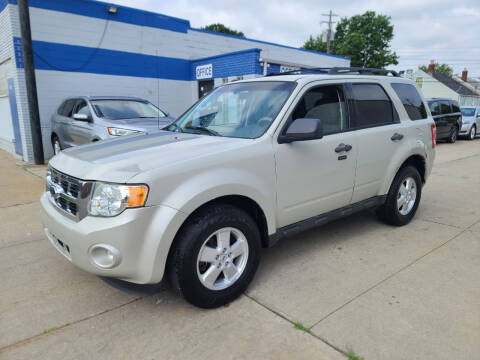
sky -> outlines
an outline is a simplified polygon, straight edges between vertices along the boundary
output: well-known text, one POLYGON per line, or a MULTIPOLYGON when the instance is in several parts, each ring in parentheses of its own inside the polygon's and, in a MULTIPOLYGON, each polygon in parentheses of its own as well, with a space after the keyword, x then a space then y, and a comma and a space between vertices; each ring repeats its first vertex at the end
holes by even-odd
POLYGON ((431 60, 452 65, 455 74, 460 74, 465 67, 471 76, 480 78, 480 0, 474 0, 393 0, 389 1, 373 0, 360 1, 346 0, 329 1, 321 0, 299 0, 295 1, 277 0, 206 0, 202 1, 186 0, 167 1, 151 0, 113 0, 114 3, 160 13, 189 20, 192 27, 197 28, 213 23, 221 23, 233 29, 241 31, 249 38, 267 41, 297 47, 301 47, 310 34, 317 35, 327 28, 320 22, 328 19, 321 14, 326 14, 330 10, 339 15, 335 20, 363 13, 370 10, 389 16, 394 27, 394 36, 390 47, 400 56, 398 65, 389 67, 397 70, 416 69, 419 65, 426 64, 431 60))

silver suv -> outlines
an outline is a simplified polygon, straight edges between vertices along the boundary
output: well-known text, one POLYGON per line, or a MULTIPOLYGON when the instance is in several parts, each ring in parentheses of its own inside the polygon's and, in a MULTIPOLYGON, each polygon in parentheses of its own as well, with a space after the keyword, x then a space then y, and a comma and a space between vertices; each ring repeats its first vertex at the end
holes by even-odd
POLYGON ((365 209, 375 208, 381 220, 396 226, 405 225, 412 219, 420 202, 422 187, 431 171, 435 155, 436 133, 434 121, 414 82, 395 76, 357 75, 349 73, 333 75, 287 75, 237 82, 221 86, 200 100, 163 131, 147 134, 137 134, 65 150, 50 161, 46 191, 41 198, 43 223, 46 235, 56 249, 79 268, 97 275, 113 277, 136 283, 156 283, 166 276, 174 288, 194 305, 207 308, 219 306, 231 301, 244 291, 254 276, 260 260, 261 248, 272 246, 279 239, 365 209))
POLYGON ((52 147, 55 155, 65 148, 105 139, 142 132, 147 132, 160 129, 174 121, 169 115, 146 100, 134 97, 98 97, 79 96, 65 99, 54 114, 52 115, 51 126, 52 131, 51 136, 52 147))

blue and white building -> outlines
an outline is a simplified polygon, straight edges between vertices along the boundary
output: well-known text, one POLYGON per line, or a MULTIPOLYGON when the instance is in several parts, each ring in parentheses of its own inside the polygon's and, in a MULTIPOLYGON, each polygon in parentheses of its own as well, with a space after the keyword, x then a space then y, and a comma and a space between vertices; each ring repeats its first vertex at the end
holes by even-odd
MULTIPOLYGON (((138 96, 148 100, 177 117, 206 91, 217 85, 238 79, 262 76, 269 73, 301 68, 349 66, 351 59, 262 41, 215 33, 191 27, 189 21, 160 14, 91 0, 30 0, 30 15, 39 106, 45 157, 49 158, 53 153, 50 138, 50 117, 66 96, 91 95, 115 95, 138 96)), ((21 155, 25 161, 32 161, 33 157, 20 30, 16 0, 0 0, 0 148, 21 155)))

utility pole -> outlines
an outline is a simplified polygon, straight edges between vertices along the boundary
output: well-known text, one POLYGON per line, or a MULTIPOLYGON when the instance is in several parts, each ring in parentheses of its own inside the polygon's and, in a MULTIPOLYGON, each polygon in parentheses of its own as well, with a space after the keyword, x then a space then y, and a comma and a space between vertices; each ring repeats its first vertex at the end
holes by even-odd
POLYGON ((34 160, 35 164, 43 164, 44 160, 43 145, 38 103, 37 92, 33 54, 30 23, 28 0, 18 0, 17 3, 21 31, 23 54, 25 78, 29 110, 31 135, 32 141, 34 160))
POLYGON ((327 52, 329 55, 330 51, 330 42, 332 31, 332 25, 337 22, 333 21, 332 22, 332 17, 338 17, 339 15, 333 13, 331 9, 328 14, 322 14, 322 16, 325 16, 329 18, 329 20, 327 21, 321 21, 321 24, 325 23, 328 24, 327 39, 327 52))

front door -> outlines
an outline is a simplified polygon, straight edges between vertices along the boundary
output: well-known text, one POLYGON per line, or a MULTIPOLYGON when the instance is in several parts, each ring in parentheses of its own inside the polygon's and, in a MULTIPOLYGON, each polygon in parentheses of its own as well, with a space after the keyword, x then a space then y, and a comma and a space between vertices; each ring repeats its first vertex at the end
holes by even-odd
POLYGON ((75 106, 72 113, 71 132, 72 137, 75 145, 80 145, 85 144, 89 142, 92 136, 93 130, 93 125, 91 113, 88 105, 86 101, 80 98, 75 106), (87 115, 90 120, 89 121, 77 120, 73 119, 75 114, 82 114, 87 115))
POLYGON ((356 141, 354 132, 348 132, 348 117, 345 104, 343 87, 339 85, 314 86, 304 90, 289 117, 287 124, 299 118, 317 118, 322 120, 324 131, 324 137, 318 140, 300 141, 287 144, 281 144, 275 143, 276 151, 277 183, 277 209, 280 227, 346 206, 350 203, 354 185, 356 154, 356 141), (348 151, 342 149, 342 145, 349 145, 348 151))
POLYGON ((198 81, 198 93, 199 99, 206 95, 207 94, 212 90, 213 90, 214 84, 214 80, 212 79, 210 80, 204 80, 198 81))

